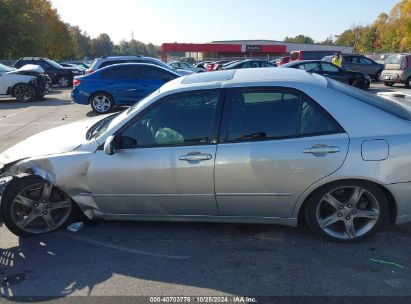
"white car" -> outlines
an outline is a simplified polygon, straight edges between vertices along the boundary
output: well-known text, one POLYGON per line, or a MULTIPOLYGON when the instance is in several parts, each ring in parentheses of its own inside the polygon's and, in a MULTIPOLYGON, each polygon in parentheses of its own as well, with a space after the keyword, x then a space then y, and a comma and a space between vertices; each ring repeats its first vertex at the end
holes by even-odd
POLYGON ((21 102, 27 102, 36 99, 43 99, 50 86, 50 78, 44 74, 44 70, 39 66, 35 65, 26 65, 18 69, 11 68, 0 63, 0 95, 8 95, 14 97, 21 102))
POLYGON ((176 69, 180 69, 195 72, 193 73, 197 73, 206 72, 206 68, 196 67, 188 63, 179 61, 174 61, 169 63, 170 66, 176 69))

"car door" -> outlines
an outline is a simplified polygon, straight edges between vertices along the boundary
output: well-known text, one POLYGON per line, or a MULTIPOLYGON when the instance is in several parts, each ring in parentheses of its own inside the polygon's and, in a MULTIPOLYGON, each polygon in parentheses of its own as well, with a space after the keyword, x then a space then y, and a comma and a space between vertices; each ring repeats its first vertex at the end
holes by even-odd
POLYGON ((121 105, 128 105, 132 104, 136 102, 136 96, 138 89, 136 86, 136 81, 135 76, 132 69, 128 66, 114 66, 105 72, 104 83, 107 89, 113 96, 115 98, 116 104, 121 105))
POLYGON ((264 88, 249 88, 231 89, 227 92, 221 132, 217 152, 215 170, 215 188, 218 207, 222 215, 228 216, 259 217, 290 217, 295 203, 300 195, 312 184, 337 170, 343 163, 347 153, 349 141, 348 136, 333 118, 314 101, 302 92, 288 88, 266 87, 264 88))
POLYGON ((217 209, 214 191, 214 164, 216 149, 218 127, 220 123, 221 111, 221 105, 220 94, 218 90, 208 90, 173 95, 158 101, 151 107, 134 118, 115 135, 118 142, 115 154, 108 155, 99 149, 95 154, 89 166, 88 177, 92 192, 99 209, 106 213, 115 214, 137 214, 170 216, 177 215, 217 215, 217 209))

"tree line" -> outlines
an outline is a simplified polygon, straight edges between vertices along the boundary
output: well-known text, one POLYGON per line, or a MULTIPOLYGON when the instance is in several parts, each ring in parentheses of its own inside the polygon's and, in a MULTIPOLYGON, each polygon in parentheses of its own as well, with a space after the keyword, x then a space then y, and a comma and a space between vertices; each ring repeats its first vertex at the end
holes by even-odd
POLYGON ((154 57, 158 56, 160 51, 159 47, 152 44, 145 44, 137 40, 133 39, 129 41, 123 40, 116 44, 111 40, 110 35, 103 33, 95 38, 91 38, 86 32, 81 30, 78 26, 73 26, 62 21, 56 10, 52 6, 49 0, 0 0, 0 59, 14 59, 27 56, 39 56, 51 58, 56 60, 92 58, 110 55, 142 55, 154 57))
MULTIPOLYGON (((339 35, 328 37, 325 41, 317 42, 323 44, 332 44, 346 46, 353 46, 356 53, 386 53, 407 52, 411 52, 411 0, 402 0, 392 8, 389 14, 385 13, 381 13, 372 24, 364 26, 353 26, 339 35)), ((310 36, 299 35, 295 37, 285 37, 284 41, 288 42, 311 43, 315 42, 310 36)))

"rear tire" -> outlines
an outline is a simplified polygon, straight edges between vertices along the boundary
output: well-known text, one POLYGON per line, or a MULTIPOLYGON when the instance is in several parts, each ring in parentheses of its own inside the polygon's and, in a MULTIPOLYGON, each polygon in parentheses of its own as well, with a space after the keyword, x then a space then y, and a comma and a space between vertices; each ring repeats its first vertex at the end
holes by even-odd
POLYGON ((410 77, 406 80, 405 85, 405 86, 408 90, 409 89, 411 88, 411 77, 410 77))
POLYGON ((99 114, 104 114, 108 113, 113 109, 115 105, 112 96, 106 93, 102 92, 93 95, 90 99, 90 104, 93 110, 94 111, 99 114))
POLYGON ((13 94, 18 102, 29 102, 34 100, 36 95, 36 91, 34 86, 30 84, 26 83, 21 83, 14 86, 13 90, 13 94))
POLYGON ((70 85, 70 79, 68 77, 64 76, 60 76, 58 80, 58 83, 60 87, 65 88, 69 87, 70 85))
POLYGON ((76 205, 72 201, 68 195, 39 176, 31 175, 17 178, 10 182, 2 196, 1 205, 1 213, 3 217, 4 223, 11 232, 20 237, 28 237, 56 231, 66 226, 73 221, 78 210, 76 205))
POLYGON ((306 222, 312 231, 316 234, 330 240, 347 243, 359 241, 369 237, 375 233, 384 223, 388 216, 388 203, 386 195, 378 185, 366 181, 352 180, 346 180, 331 183, 320 188, 313 193, 307 203, 305 210, 305 216, 306 222))
POLYGON ((388 82, 384 82, 384 85, 387 86, 391 87, 395 84, 394 83, 388 82))

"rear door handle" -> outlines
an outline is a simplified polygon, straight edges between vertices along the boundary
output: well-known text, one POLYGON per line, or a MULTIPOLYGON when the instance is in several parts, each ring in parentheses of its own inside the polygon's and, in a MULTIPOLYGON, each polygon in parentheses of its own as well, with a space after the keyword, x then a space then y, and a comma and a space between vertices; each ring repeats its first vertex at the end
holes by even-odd
POLYGON ((194 152, 190 152, 189 154, 183 155, 179 157, 179 160, 186 161, 199 161, 208 160, 212 159, 212 155, 207 153, 194 152))
POLYGON ((332 153, 336 153, 340 152, 340 148, 337 146, 311 146, 313 147, 303 149, 303 153, 312 154, 323 154, 332 153))

